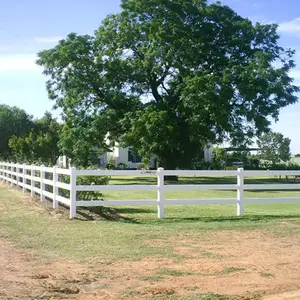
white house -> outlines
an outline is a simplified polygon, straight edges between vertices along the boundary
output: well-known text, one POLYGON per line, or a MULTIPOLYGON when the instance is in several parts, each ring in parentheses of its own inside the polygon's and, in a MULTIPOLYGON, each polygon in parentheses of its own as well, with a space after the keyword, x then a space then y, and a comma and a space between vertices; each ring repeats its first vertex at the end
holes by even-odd
MULTIPOLYGON (((141 162, 142 164, 142 158, 138 155, 133 152, 131 147, 127 147, 125 148, 121 147, 117 142, 111 149, 111 152, 108 152, 100 156, 100 166, 103 167, 109 162, 110 162, 116 167, 117 167, 121 164, 125 165, 129 168, 137 168, 137 167, 141 162)), ((205 148, 203 155, 205 160, 206 161, 210 162, 212 159, 213 149, 214 149, 213 145, 208 146, 210 147, 205 148)), ((155 155, 153 155, 150 159, 150 168, 156 168, 156 162, 157 160, 155 155)))
MULTIPOLYGON (((138 165, 142 163, 142 159, 139 155, 132 151, 132 148, 130 147, 123 148, 116 143, 116 145, 111 148, 111 151, 101 155, 100 160, 100 166, 104 166, 109 162, 110 162, 116 167, 117 167, 121 164, 122 166, 122 164, 129 168, 135 169, 138 165)), ((156 157, 153 155, 150 159, 150 163, 149 167, 151 168, 155 168, 156 166, 156 157)))
MULTIPOLYGON (((131 147, 122 148, 117 142, 110 146, 109 133, 105 136, 105 142, 110 150, 99 157, 99 167, 105 167, 108 163, 112 163, 115 167, 119 167, 120 164, 128 168, 135 169, 138 165, 142 163, 142 159, 139 155, 132 151, 131 147)), ((211 144, 205 148, 203 152, 203 157, 205 161, 210 162, 212 159, 213 150, 214 148, 212 144, 211 144)), ((64 168, 68 165, 69 161, 66 156, 60 156, 56 164, 64 168)), ((150 159, 149 166, 151 168, 157 168, 157 159, 155 155, 152 155, 150 159)))

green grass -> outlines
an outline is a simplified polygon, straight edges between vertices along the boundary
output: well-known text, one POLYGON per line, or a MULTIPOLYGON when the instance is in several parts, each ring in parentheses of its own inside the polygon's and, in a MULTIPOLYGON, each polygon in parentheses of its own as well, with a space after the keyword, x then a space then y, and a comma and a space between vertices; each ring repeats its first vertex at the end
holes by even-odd
POLYGON ((154 276, 145 276, 141 278, 142 280, 147 281, 154 282, 158 282, 164 280, 165 278, 161 276, 157 276, 153 275, 154 276))
POLYGON ((223 271, 219 274, 227 274, 243 271, 247 269, 239 267, 235 267, 229 266, 231 267, 225 267, 223 271))
POLYGON ((174 269, 161 269, 160 272, 160 274, 171 276, 184 276, 197 275, 197 273, 195 272, 190 272, 174 269))
MULTIPOLYGON (((229 191, 223 190, 214 191, 210 190, 177 190, 175 191, 165 191, 165 199, 192 199, 231 198, 236 197, 236 190, 229 191)), ((139 199, 143 199, 147 200, 152 199, 156 199, 156 191, 112 191, 104 193, 104 199, 107 200, 129 199, 134 200, 139 199)), ((191 176, 189 177, 179 177, 177 184, 236 184, 236 177, 197 177, 191 176)), ((283 191, 277 190, 253 190, 251 191, 245 191, 245 197, 253 198, 262 197, 298 197, 300 193, 300 190, 287 190, 283 191)), ((156 177, 131 177, 127 176, 111 177, 110 184, 135 184, 133 185, 142 184, 156 184, 156 177)), ((286 180, 285 178, 279 179, 268 177, 250 177, 245 179, 245 184, 290 184, 295 182, 286 180)), ((171 182, 167 182, 167 184, 175 184, 171 182)))
POLYGON ((262 272, 260 273, 261 277, 268 278, 274 278, 274 275, 270 273, 264 272, 262 272))
POLYGON ((151 297, 152 300, 241 300, 242 298, 234 296, 229 296, 223 295, 216 293, 199 293, 195 294, 183 296, 175 295, 165 295, 167 294, 160 295, 156 295, 151 297))
MULTIPOLYGON (((228 220, 234 222, 236 213, 236 205, 190 205, 187 206, 170 206, 165 208, 166 212, 167 222, 175 219, 179 222, 184 222, 188 219, 198 221, 212 221, 212 218, 217 217, 220 222, 224 216, 228 220)), ((278 213, 286 216, 297 217, 297 211, 300 212, 300 204, 281 204, 271 205, 260 204, 256 205, 246 205, 245 208, 246 215, 252 216, 251 221, 265 221, 267 215, 271 218, 275 218, 278 213), (264 215, 263 220, 258 216, 264 215)), ((236 198, 236 191, 216 190, 218 191, 206 190, 178 190, 174 191, 165 191, 165 199, 217 199, 236 198)), ((156 199, 156 191, 112 191, 104 193, 104 200, 134 200, 141 199, 145 200, 156 199)), ((197 177, 191 176, 189 177, 179 177, 177 184, 236 184, 236 177, 197 177)), ((255 190, 253 191, 245 191, 244 195, 248 198, 262 198, 299 197, 300 190, 255 190)), ((156 207, 147 207, 133 208, 129 207, 123 208, 121 207, 117 210, 122 213, 130 215, 134 217, 138 215, 139 220, 147 219, 147 223, 151 219, 156 219, 157 210, 156 207)), ((156 177, 120 177, 114 177, 110 180, 110 184, 156 184, 156 177)), ((279 179, 271 177, 249 177, 245 179, 245 184, 279 184, 294 183, 283 178, 279 179)))
POLYGON ((171 276, 214 276, 225 275, 242 271, 246 270, 245 268, 230 266, 229 267, 225 267, 222 271, 218 272, 209 273, 197 272, 189 272, 181 270, 175 269, 162 269, 158 272, 161 274, 171 276))
MULTIPOLYGON (((0 188, 0 238, 6 237, 11 239, 24 248, 31 249, 46 258, 56 258, 60 257, 81 260, 101 259, 110 260, 123 259, 138 260, 147 256, 163 257, 172 258, 179 261, 184 259, 174 252, 174 244, 165 242, 171 239, 183 238, 187 235, 198 239, 205 238, 207 231, 233 230, 243 231, 257 229, 276 235, 291 235, 300 233, 300 227, 292 224, 282 224, 287 219, 300 219, 300 204, 274 204, 246 205, 244 217, 236 217, 236 205, 193 205, 165 206, 165 219, 160 221, 157 217, 157 210, 156 206, 144 207, 119 207, 114 210, 117 217, 105 217, 99 215, 99 221, 89 221, 89 210, 79 208, 77 220, 68 220, 66 212, 58 217, 49 214, 45 214, 43 210, 37 209, 39 205, 31 203, 30 200, 23 200, 21 193, 4 186, 0 188), (154 244, 150 241, 161 241, 161 245, 154 244)), ((237 196, 235 191, 179 191, 167 193, 167 199, 174 198, 229 198, 237 196)), ((104 199, 146 199, 157 198, 155 193, 144 191, 138 192, 113 192, 104 194, 104 199)), ((245 194, 249 197, 285 197, 300 196, 299 191, 253 191, 245 194)), ((235 178, 200 178, 186 177, 180 179, 178 183, 195 183, 204 182, 217 183, 221 180, 235 182, 235 178)), ((156 179, 149 178, 115 178, 110 181, 115 184, 144 183, 152 184, 156 179)), ((286 182, 267 178, 253 178, 255 183, 286 182)), ((200 249, 200 254, 212 259, 216 258, 204 249, 200 249)))

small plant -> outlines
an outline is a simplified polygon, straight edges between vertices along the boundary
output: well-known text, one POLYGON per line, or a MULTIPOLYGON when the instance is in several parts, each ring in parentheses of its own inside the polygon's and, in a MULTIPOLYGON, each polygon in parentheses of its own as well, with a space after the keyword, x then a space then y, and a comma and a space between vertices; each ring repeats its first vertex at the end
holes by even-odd
POLYGON ((208 294, 203 294, 199 295, 200 298, 198 299, 205 300, 228 300, 232 299, 227 296, 216 293, 206 293, 208 294))
POLYGON ((225 267, 223 271, 222 270, 222 274, 228 274, 232 273, 246 270, 245 268, 241 267, 225 267))
POLYGON ((147 281, 154 282, 158 282, 164 280, 165 278, 161 276, 156 276, 152 275, 154 276, 146 276, 142 277, 142 280, 147 281))
POLYGON ((127 169, 128 167, 128 165, 122 162, 118 164, 118 168, 121 169, 127 169))
POLYGON ((260 273, 261 277, 270 278, 274 278, 274 275, 270 273, 264 272, 262 272, 260 273))
POLYGON ((139 163, 138 165, 137 163, 136 169, 139 170, 144 170, 145 168, 144 164, 143 163, 139 163))
POLYGON ((183 271, 182 270, 170 269, 163 269, 159 271, 161 272, 160 273, 165 275, 174 276, 185 276, 192 275, 195 273, 183 271))
POLYGON ((106 169, 110 170, 114 170, 116 168, 115 165, 111 163, 107 163, 105 166, 106 169))
POLYGON ((188 291, 195 291, 199 289, 199 287, 197 286, 185 286, 184 289, 188 291))

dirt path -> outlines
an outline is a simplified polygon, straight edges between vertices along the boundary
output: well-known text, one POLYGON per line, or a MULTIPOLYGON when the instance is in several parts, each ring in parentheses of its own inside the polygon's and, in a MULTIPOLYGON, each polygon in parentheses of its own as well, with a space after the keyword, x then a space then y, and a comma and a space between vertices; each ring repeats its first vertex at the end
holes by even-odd
MULTIPOLYGON (((300 257, 299 236, 285 237, 273 239, 258 232, 221 232, 197 240, 195 236, 191 237, 179 238, 171 242, 175 245, 174 259, 158 258, 145 258, 141 261, 99 262, 90 265, 78 264, 66 261, 44 261, 24 251, 17 249, 8 241, 4 240, 0 241, 0 299, 80 299, 84 300, 95 299, 154 299, 159 296, 176 295, 180 296, 214 292, 231 295, 241 295, 241 299, 288 300, 300 299, 300 257), (180 255, 185 258, 180 261, 180 255), (293 292, 280 294, 287 291, 293 292)), ((149 241, 157 246, 161 241, 149 241)))

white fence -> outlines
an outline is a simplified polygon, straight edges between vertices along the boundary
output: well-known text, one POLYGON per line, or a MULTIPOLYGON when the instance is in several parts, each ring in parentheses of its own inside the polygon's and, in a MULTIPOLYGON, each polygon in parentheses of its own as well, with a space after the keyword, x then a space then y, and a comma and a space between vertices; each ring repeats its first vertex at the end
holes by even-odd
POLYGON ((300 197, 286 198, 244 198, 244 190, 300 190, 300 184, 296 183, 290 184, 244 184, 244 176, 300 176, 300 171, 246 171, 241 168, 235 171, 205 171, 165 170, 162 167, 155 171, 109 170, 77 170, 76 168, 64 169, 54 167, 50 168, 45 166, 23 165, 0 162, 0 180, 9 184, 22 187, 24 192, 27 190, 31 192, 32 198, 35 193, 40 195, 40 202, 45 201, 45 196, 53 201, 53 208, 57 208, 59 202, 70 206, 70 218, 76 218, 76 208, 81 206, 85 207, 98 206, 134 206, 157 205, 159 218, 164 218, 164 209, 165 205, 206 204, 237 204, 237 215, 242 216, 244 212, 244 205, 248 203, 291 203, 300 202, 300 197), (151 200, 95 200, 91 201, 77 200, 77 192, 82 191, 97 191, 102 192, 108 190, 112 191, 131 190, 135 191, 148 190, 157 191, 157 199, 151 200), (157 185, 77 185, 77 176, 157 176, 157 185), (236 190, 237 194, 236 198, 228 199, 178 199, 166 200, 164 195, 167 190, 236 190), (177 184, 165 185, 164 176, 236 176, 237 180, 236 184, 187 184, 189 185, 177 184), (59 195, 59 188, 70 191, 69 199, 59 195), (64 183, 59 181, 59 174, 65 175, 69 176, 69 184, 64 183), (46 185, 53 187, 52 193, 46 190, 46 185), (51 174, 52 180, 46 179, 45 173, 51 174))

